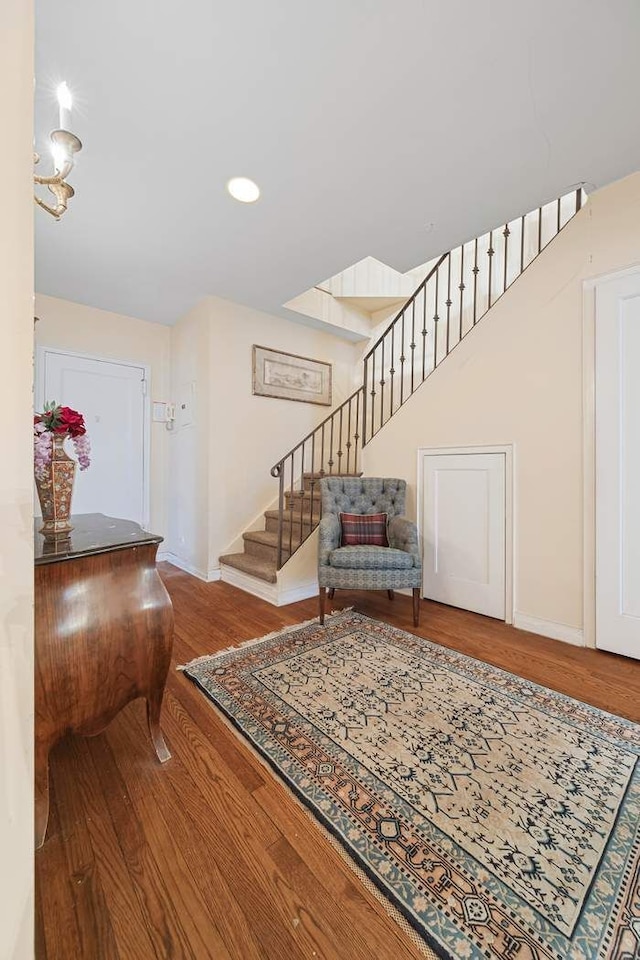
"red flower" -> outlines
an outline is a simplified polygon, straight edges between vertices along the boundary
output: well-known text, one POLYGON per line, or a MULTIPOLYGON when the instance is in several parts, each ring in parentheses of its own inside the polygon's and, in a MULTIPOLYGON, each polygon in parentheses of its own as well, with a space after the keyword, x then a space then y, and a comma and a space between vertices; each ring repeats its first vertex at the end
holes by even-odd
POLYGON ((61 406, 58 411, 59 423, 53 430, 57 433, 69 433, 71 437, 77 437, 86 434, 86 428, 83 416, 76 411, 66 406, 61 406))

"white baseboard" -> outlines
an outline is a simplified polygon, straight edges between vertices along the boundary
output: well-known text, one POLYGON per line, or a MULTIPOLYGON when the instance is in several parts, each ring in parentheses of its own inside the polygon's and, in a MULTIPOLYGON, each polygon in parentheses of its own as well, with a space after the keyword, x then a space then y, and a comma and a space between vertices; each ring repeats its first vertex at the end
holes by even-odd
POLYGON ((283 606, 318 595, 318 585, 317 580, 311 581, 284 589, 277 583, 268 583, 228 565, 220 564, 221 576, 222 580, 270 603, 275 606, 283 606))
POLYGON ((220 568, 214 568, 206 572, 203 571, 169 551, 162 551, 157 554, 157 562, 165 561, 179 568, 205 582, 213 582, 221 579, 221 573, 220 568))
POLYGON ((318 596, 319 589, 317 580, 316 580, 290 587, 286 589, 282 588, 279 590, 277 604, 279 606, 283 606, 309 598, 318 596))
POLYGON ((513 614, 513 624, 516 628, 530 632, 578 646, 585 646, 584 634, 582 629, 516 612, 513 614))

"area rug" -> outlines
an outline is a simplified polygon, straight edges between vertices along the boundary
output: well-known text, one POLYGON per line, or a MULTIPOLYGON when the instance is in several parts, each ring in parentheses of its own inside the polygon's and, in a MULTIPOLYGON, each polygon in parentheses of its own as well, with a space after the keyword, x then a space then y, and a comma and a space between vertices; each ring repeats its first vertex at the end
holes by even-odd
POLYGON ((328 617, 324 628, 314 621, 189 664, 185 672, 224 713, 437 954, 453 960, 633 960, 640 957, 640 727, 629 722, 350 610, 328 617))

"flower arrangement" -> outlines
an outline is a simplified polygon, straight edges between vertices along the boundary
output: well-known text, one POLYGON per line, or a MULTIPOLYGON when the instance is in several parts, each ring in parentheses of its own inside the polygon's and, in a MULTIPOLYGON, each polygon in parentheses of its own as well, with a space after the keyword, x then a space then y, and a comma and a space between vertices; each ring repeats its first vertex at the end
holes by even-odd
POLYGON ((35 475, 38 480, 44 480, 53 455, 53 441, 54 435, 62 438, 71 437, 74 446, 80 470, 86 470, 90 465, 90 444, 82 414, 66 406, 58 405, 53 402, 44 404, 44 412, 34 415, 34 449, 35 475))

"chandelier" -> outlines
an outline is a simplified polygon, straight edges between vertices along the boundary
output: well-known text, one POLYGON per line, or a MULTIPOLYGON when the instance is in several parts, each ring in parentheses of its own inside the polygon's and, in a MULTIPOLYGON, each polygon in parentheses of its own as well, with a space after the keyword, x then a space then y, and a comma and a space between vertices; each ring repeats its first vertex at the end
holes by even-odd
MULTIPOLYGON (((74 190, 66 181, 74 166, 74 155, 82 149, 82 144, 78 137, 66 129, 69 123, 72 106, 72 94, 64 81, 57 87, 57 96, 59 108, 59 128, 51 132, 50 136, 54 173, 50 176, 40 176, 34 173, 34 184, 47 186, 55 199, 55 205, 48 204, 36 194, 34 198, 37 204, 58 220, 67 209, 68 202, 74 195, 74 190)), ((34 152, 34 165, 41 160, 38 154, 34 152)))

